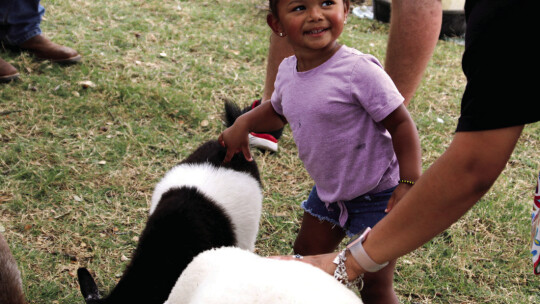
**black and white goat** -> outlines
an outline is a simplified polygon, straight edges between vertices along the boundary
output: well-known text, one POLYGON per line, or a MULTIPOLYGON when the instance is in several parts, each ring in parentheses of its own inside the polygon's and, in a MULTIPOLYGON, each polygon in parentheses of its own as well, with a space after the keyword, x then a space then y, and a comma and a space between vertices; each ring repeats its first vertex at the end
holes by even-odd
MULTIPOLYGON (((216 141, 210 141, 205 143, 183 161, 168 172, 156 186, 153 194, 149 217, 130 262, 118 283, 106 298, 101 298, 94 280, 86 268, 80 268, 78 272, 79 284, 86 303, 130 303, 161 304, 165 302, 172 288, 182 272, 195 256, 204 251, 224 246, 234 246, 253 251, 258 228, 262 206, 262 195, 259 171, 255 162, 249 162, 240 154, 235 155, 230 163, 222 164, 227 151, 216 141)), ((228 126, 233 123, 236 114, 230 114, 236 111, 241 114, 233 104, 227 103, 226 108, 228 126)))
MULTIPOLYGON (((255 162, 247 162, 241 154, 236 154, 229 165, 222 164, 226 151, 214 140, 203 145, 184 161, 168 172, 155 188, 148 220, 132 259, 119 282, 107 298, 101 299, 96 284, 87 270, 81 267, 78 272, 80 287, 86 303, 165 304, 273 304, 277 303, 298 304, 330 303, 351 304, 363 303, 353 292, 319 269, 303 262, 276 260, 260 257, 253 253, 261 212, 262 197, 258 170, 255 162)), ((229 103, 225 107, 229 126, 243 111, 229 103)))
POLYGON ((0 235, 0 304, 26 304, 25 298, 23 293, 21 276, 15 260, 12 255, 9 247, 1 232, 0 235))

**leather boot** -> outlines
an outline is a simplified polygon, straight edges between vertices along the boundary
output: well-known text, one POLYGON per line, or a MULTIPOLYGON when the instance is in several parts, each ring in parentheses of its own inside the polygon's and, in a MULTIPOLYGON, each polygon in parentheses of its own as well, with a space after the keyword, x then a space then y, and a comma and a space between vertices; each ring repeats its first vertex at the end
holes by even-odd
POLYGON ((0 58, 0 83, 8 82, 12 80, 17 79, 19 76, 17 69, 7 62, 0 58))
POLYGON ((37 35, 22 43, 18 47, 35 55, 38 59, 49 60, 53 62, 59 63, 63 63, 67 64, 79 62, 81 60, 82 56, 78 54, 76 50, 70 48, 65 46, 59 45, 53 42, 41 35, 37 35))

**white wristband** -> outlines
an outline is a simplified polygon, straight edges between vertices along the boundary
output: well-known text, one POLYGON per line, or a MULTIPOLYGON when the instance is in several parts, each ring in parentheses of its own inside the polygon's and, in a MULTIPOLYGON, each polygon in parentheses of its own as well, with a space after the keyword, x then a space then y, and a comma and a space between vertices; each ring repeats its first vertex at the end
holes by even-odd
POLYGON ((371 228, 368 227, 359 237, 348 244, 347 247, 351 253, 354 258, 363 269, 369 272, 376 272, 387 266, 388 262, 382 264, 378 264, 372 260, 364 249, 362 244, 365 240, 371 228))

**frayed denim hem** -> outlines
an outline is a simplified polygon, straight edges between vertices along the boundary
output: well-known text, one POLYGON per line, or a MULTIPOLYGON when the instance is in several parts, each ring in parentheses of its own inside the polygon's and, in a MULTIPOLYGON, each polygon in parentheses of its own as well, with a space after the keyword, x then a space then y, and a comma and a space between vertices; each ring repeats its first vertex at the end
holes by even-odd
POLYGON ((301 202, 301 208, 306 212, 320 220, 328 222, 334 225, 334 227, 338 227, 345 231, 348 237, 352 237, 356 234, 352 233, 348 230, 341 226, 337 220, 336 222, 333 218, 324 216, 314 213, 312 209, 308 209, 305 205, 307 201, 308 200, 301 202))

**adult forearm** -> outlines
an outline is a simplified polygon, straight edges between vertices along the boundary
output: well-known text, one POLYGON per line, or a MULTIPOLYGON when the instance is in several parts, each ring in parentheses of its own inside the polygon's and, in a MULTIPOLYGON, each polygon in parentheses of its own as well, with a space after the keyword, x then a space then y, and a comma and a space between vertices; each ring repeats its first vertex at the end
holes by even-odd
MULTIPOLYGON (((417 182, 393 209, 373 229, 364 245, 366 251, 372 259, 378 263, 398 258, 418 248, 449 227, 468 211, 484 193, 472 194, 476 191, 468 191, 458 190, 462 185, 458 178, 448 179, 444 176, 440 176, 436 167, 430 167, 417 182), (448 186, 446 190, 439 187, 448 186)), ((451 167, 444 170, 453 170, 451 167)))
POLYGON ((391 212, 374 227, 366 242, 365 250, 375 262, 379 263, 397 258, 419 247, 449 227, 468 211, 489 189, 503 170, 510 156, 521 133, 523 125, 510 128, 472 132, 457 132, 449 148, 421 177, 391 212), (491 149, 484 149, 488 146, 492 147, 498 153, 493 153, 491 149))
POLYGON ((423 74, 432 55, 440 33, 442 18, 442 8, 440 0, 392 0, 390 28, 387 51, 385 62, 385 69, 395 83, 400 92, 405 98, 404 104, 407 106, 412 98, 422 78, 423 74))

